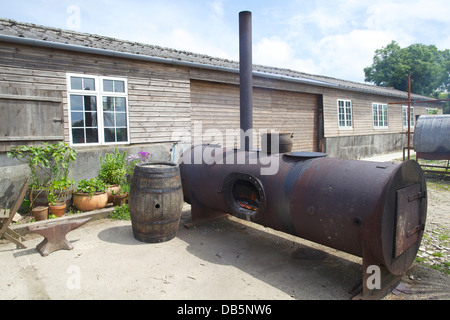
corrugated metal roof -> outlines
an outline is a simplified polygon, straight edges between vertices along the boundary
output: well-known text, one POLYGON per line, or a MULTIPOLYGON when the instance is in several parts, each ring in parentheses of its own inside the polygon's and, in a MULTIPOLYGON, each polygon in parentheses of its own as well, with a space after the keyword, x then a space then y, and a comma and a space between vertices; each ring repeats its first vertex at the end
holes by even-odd
MULTIPOLYGON (((206 55, 146 44, 102 36, 94 34, 84 33, 27 23, 19 22, 9 19, 0 18, 0 34, 10 36, 72 45, 133 54, 138 55, 188 62, 209 66, 213 66, 238 70, 239 68, 239 62, 210 56, 206 55)), ((330 77, 309 74, 287 69, 258 65, 254 65, 253 69, 257 75, 274 77, 282 80, 291 81, 298 81, 309 84, 319 86, 335 87, 340 89, 401 98, 407 100, 407 93, 396 89, 376 86, 369 84, 343 80, 330 77)), ((413 94, 411 99, 427 99, 427 97, 413 94)))

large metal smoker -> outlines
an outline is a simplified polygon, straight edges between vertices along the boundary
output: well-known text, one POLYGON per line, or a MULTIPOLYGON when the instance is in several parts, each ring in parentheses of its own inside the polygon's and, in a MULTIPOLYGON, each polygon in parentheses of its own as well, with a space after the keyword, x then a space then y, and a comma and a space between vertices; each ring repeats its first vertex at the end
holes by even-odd
MULTIPOLYGON (((327 158, 325 154, 312 152, 267 153, 251 149, 251 143, 241 141, 242 149, 225 149, 218 146, 205 145, 194 146, 183 154, 179 162, 184 198, 191 206, 193 220, 198 221, 228 214, 244 219, 358 256, 363 258, 363 292, 361 297, 377 295, 365 284, 370 274, 366 272, 371 264, 381 268, 383 287, 391 285, 409 269, 418 251, 424 230, 427 210, 426 183, 423 172, 417 162, 409 161, 398 164, 327 158), (271 163, 277 163, 279 169, 273 174, 262 174, 262 169, 271 163), (208 155, 216 159, 215 163, 208 162, 195 154, 208 155)), ((247 130, 251 125, 251 71, 241 69, 241 128, 247 130)), ((247 56, 241 54, 242 65, 251 65, 251 55, 247 45, 247 56)), ((242 12, 240 18, 248 26, 249 12, 242 12)))

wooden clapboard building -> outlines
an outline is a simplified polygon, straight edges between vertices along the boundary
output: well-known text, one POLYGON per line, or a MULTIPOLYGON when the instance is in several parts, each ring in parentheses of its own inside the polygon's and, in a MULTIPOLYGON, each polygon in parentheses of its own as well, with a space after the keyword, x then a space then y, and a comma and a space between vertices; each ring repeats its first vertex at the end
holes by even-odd
MULTIPOLYGON (((127 150, 144 149, 171 160, 176 159, 179 154, 181 141, 203 135, 203 142, 217 142, 213 134, 205 135, 205 131, 218 130, 224 134, 226 130, 237 130, 239 126, 239 62, 226 60, 198 54, 94 35, 23 23, 7 19, 0 19, 0 160, 3 168, 13 165, 4 155, 13 146, 46 142, 65 141, 75 147, 79 155, 87 154, 78 160, 97 165, 98 159, 89 154, 96 152, 107 152, 117 147, 127 150), (197 130, 195 124, 201 122, 201 131, 197 130)), ((294 133, 294 150, 327 152, 330 157, 357 158, 382 153, 401 150, 406 140, 406 105, 387 103, 407 100, 407 92, 267 66, 254 65, 254 126, 256 130, 274 129, 294 133)), ((425 105, 412 109, 412 119, 427 112, 425 105)), ((11 169, 5 170, 0 175, 0 189, 4 180, 10 180, 11 169)), ((425 99, 414 94, 413 99, 425 99)))

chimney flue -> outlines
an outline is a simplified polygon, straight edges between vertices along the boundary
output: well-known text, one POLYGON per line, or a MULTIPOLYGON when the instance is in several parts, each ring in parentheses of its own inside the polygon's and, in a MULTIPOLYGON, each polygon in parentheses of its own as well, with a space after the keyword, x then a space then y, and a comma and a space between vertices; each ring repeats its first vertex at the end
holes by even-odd
POLYGON ((252 14, 248 11, 239 12, 239 25, 240 47, 240 121, 241 135, 240 142, 241 148, 248 152, 253 146, 253 139, 252 130, 253 126, 252 105, 253 101, 252 88, 252 14))

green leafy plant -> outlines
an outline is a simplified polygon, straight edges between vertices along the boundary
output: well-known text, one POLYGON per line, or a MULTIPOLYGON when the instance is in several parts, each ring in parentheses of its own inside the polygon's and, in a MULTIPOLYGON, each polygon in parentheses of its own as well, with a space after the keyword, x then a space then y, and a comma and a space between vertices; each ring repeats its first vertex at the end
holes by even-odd
POLYGON ((128 204, 124 204, 120 206, 117 206, 114 211, 110 213, 110 218, 120 220, 128 220, 132 219, 130 217, 129 208, 128 204))
POLYGON ((53 181, 63 181, 67 183, 69 182, 68 177, 70 170, 70 163, 76 160, 76 151, 64 142, 59 142, 55 144, 50 144, 44 143, 43 146, 32 147, 26 146, 13 147, 7 154, 8 157, 15 158, 23 163, 27 163, 30 170, 30 195, 36 195, 34 197, 30 196, 30 207, 32 207, 35 200, 43 190, 51 188, 53 181), (37 193, 33 192, 36 190, 41 190, 37 193))
POLYGON ((104 181, 103 180, 96 178, 92 178, 94 179, 86 179, 80 180, 77 187, 76 192, 81 193, 88 193, 91 198, 96 192, 106 192, 107 187, 104 181))
POLYGON ((69 191, 75 183, 74 180, 63 179, 61 180, 54 180, 48 188, 47 193, 47 199, 49 204, 61 203, 65 202, 69 191))
POLYGON ((126 181, 126 152, 122 153, 118 152, 117 147, 113 154, 107 153, 104 157, 100 157, 100 170, 98 174, 98 178, 102 180, 107 184, 115 185, 119 185, 126 181))
POLYGON ((113 190, 111 190, 111 194, 114 195, 128 194, 130 190, 130 184, 126 182, 122 184, 118 192, 116 192, 113 190))

